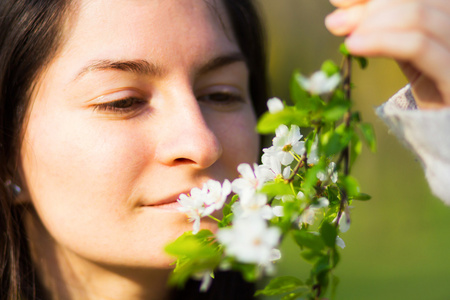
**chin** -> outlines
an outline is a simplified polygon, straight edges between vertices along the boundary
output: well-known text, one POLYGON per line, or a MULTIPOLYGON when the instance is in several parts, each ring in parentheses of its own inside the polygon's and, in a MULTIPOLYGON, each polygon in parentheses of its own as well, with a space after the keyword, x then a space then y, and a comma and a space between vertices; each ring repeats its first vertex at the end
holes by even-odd
MULTIPOLYGON (((133 268, 145 268, 167 270, 171 270, 175 268, 176 258, 168 254, 163 250, 166 246, 174 241, 185 232, 192 230, 193 223, 187 221, 186 217, 186 222, 181 226, 177 226, 177 228, 172 228, 172 230, 165 228, 156 236, 146 241, 137 252, 135 255, 130 255, 127 265, 133 268)), ((207 217, 201 220, 200 230, 209 230, 214 233, 218 230, 217 222, 207 217)))

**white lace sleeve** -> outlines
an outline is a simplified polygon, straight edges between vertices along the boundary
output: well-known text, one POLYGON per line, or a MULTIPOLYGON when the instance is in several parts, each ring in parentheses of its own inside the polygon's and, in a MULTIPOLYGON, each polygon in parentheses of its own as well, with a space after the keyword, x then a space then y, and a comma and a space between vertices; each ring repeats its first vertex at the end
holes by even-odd
POLYGON ((409 148, 415 153, 420 160, 424 169, 427 180, 434 195, 441 199, 448 205, 450 205, 450 108, 437 110, 417 110, 415 102, 409 86, 408 85, 391 98, 389 101, 378 107, 376 112, 379 116, 389 127, 392 132, 409 148))

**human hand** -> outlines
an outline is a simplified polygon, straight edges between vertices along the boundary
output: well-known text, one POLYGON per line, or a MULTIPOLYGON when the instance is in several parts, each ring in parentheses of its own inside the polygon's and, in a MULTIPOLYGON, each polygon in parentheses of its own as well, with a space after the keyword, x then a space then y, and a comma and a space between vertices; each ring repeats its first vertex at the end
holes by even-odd
POLYGON ((450 106, 450 0, 330 0, 338 9, 328 16, 325 22, 327 27, 334 35, 347 36, 345 43, 352 54, 360 56, 377 56, 390 57, 395 59, 410 82, 417 103, 420 108, 438 108, 450 106))

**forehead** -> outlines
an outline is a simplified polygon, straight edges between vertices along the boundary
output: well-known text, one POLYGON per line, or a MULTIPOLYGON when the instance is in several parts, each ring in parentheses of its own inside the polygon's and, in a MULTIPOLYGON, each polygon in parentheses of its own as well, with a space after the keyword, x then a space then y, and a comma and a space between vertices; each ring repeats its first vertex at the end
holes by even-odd
POLYGON ((225 9, 221 1, 205 0, 80 0, 69 23, 58 59, 82 61, 104 59, 150 59, 157 62, 171 56, 170 64, 178 65, 185 65, 200 57, 214 56, 218 52, 234 52, 238 50, 225 9))

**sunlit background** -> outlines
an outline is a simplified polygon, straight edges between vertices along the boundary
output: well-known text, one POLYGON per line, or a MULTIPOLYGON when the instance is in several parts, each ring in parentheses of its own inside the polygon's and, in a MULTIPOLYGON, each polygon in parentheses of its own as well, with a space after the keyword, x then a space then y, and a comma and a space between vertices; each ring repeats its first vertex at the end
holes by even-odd
MULTIPOLYGON (((341 281, 335 299, 347 300, 356 299, 450 299, 450 208, 431 195, 419 163, 388 131, 386 126, 374 115, 374 109, 407 83, 393 61, 382 59, 371 59, 368 70, 362 72, 355 70, 354 79, 357 89, 353 92, 357 103, 356 107, 361 111, 364 119, 374 124, 378 143, 378 152, 372 155, 367 147, 354 168, 354 174, 359 180, 363 191, 373 196, 371 201, 354 203, 352 225, 348 232, 341 235, 347 246, 341 253, 342 257, 337 273, 341 281)), ((288 99, 288 81, 293 70, 298 68, 306 75, 319 68, 324 59, 332 58, 339 63, 341 55, 336 51, 342 39, 334 37, 326 31, 323 22, 325 15, 333 10, 327 0, 259 0, 268 34, 270 77, 273 95, 288 99)), ((299 259, 298 251, 291 242, 282 246, 286 253, 278 269, 280 275, 301 274, 306 279, 305 267, 309 267, 299 259)))

